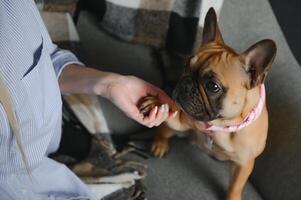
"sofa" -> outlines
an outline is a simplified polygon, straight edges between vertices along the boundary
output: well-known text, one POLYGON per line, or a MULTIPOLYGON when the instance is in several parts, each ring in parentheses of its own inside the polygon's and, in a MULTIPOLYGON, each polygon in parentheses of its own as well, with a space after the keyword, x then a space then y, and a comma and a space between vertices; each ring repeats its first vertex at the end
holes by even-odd
MULTIPOLYGON (((301 200, 301 140, 301 69, 290 49, 273 13, 268 1, 256 0, 251 1, 227 0, 223 6, 220 17, 220 26, 225 42, 240 52, 261 39, 272 38, 277 44, 277 54, 276 59, 266 81, 268 109, 270 125, 266 149, 256 161, 255 168, 245 188, 243 195, 243 200, 301 200)), ((225 199, 229 178, 229 163, 215 160, 205 154, 197 147, 189 143, 185 138, 176 138, 171 140, 171 150, 164 159, 151 158, 147 159, 136 158, 148 164, 148 175, 146 179, 147 195, 148 200, 212 200, 225 199)), ((121 41, 109 35, 99 27, 99 22, 95 16, 88 11, 82 11, 79 17, 77 27, 81 41, 82 49, 85 55, 86 64, 99 69, 121 73, 135 75, 162 88, 161 71, 157 66, 152 53, 152 48, 143 45, 131 44, 121 41)), ((153 135, 156 129, 146 129, 129 119, 107 100, 99 98, 111 133, 121 137, 127 134, 135 133, 153 135)), ((169 66, 166 70, 171 73, 180 70, 169 66)))

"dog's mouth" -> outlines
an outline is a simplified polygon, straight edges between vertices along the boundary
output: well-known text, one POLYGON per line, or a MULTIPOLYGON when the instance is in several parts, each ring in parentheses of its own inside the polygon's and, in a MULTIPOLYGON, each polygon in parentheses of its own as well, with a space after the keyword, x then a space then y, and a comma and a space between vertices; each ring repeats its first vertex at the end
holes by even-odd
POLYGON ((198 121, 207 122, 207 121, 211 121, 210 117, 202 113, 198 112, 191 111, 191 109, 189 109, 181 103, 179 101, 175 101, 177 105, 181 110, 192 118, 198 121))

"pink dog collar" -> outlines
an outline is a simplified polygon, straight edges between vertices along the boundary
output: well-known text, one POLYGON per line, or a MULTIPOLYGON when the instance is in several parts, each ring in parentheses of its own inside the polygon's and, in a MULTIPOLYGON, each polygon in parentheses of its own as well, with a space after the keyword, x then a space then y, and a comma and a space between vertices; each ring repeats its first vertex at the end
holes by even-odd
POLYGON ((258 103, 257 104, 244 119, 240 124, 228 126, 225 126, 211 125, 207 122, 205 122, 206 130, 212 131, 215 132, 236 132, 249 125, 257 119, 260 115, 265 104, 265 100, 266 96, 265 88, 264 84, 261 84, 260 89, 260 98, 258 103))

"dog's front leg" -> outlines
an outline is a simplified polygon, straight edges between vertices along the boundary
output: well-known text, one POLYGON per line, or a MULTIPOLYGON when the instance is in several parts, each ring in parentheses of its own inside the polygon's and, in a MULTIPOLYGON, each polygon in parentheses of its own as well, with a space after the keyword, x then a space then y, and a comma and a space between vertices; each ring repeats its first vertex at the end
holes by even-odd
POLYGON ((166 154, 169 149, 169 143, 168 145, 169 138, 171 138, 174 134, 174 130, 173 130, 165 123, 160 126, 159 127, 156 133, 153 144, 152 145, 151 151, 154 156, 157 157, 161 158, 166 154))
POLYGON ((248 178, 252 171, 254 166, 255 159, 251 159, 253 160, 250 160, 243 166, 233 162, 232 166, 231 167, 230 179, 230 183, 227 196, 227 200, 240 200, 242 199, 242 195, 243 189, 248 179, 248 178))
POLYGON ((182 121, 185 121, 185 116, 182 111, 177 110, 178 114, 176 116, 172 117, 169 118, 166 123, 161 124, 157 131, 151 150, 154 156, 157 157, 161 158, 166 154, 169 149, 169 146, 168 142, 171 137, 175 135, 175 131, 182 131, 180 132, 186 131, 190 129, 190 126, 186 123, 182 121))

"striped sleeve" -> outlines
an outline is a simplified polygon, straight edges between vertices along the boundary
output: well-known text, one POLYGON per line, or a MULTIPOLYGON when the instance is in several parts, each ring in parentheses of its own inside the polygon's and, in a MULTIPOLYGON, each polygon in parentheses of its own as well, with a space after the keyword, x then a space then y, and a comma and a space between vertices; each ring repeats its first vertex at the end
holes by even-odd
POLYGON ((61 73, 66 66, 70 64, 75 64, 79 65, 84 66, 84 64, 78 60, 78 58, 71 52, 70 51, 58 48, 57 46, 53 44, 55 46, 54 50, 51 54, 51 60, 52 60, 56 76, 59 77, 61 73))
POLYGON ((31 5, 32 13, 34 14, 36 22, 38 23, 43 39, 45 43, 45 46, 50 54, 56 76, 59 77, 62 71, 67 65, 72 64, 77 64, 83 66, 85 65, 77 59, 77 58, 72 52, 58 48, 57 45, 53 44, 48 32, 35 4, 34 4, 32 0, 32 7, 31 5))

